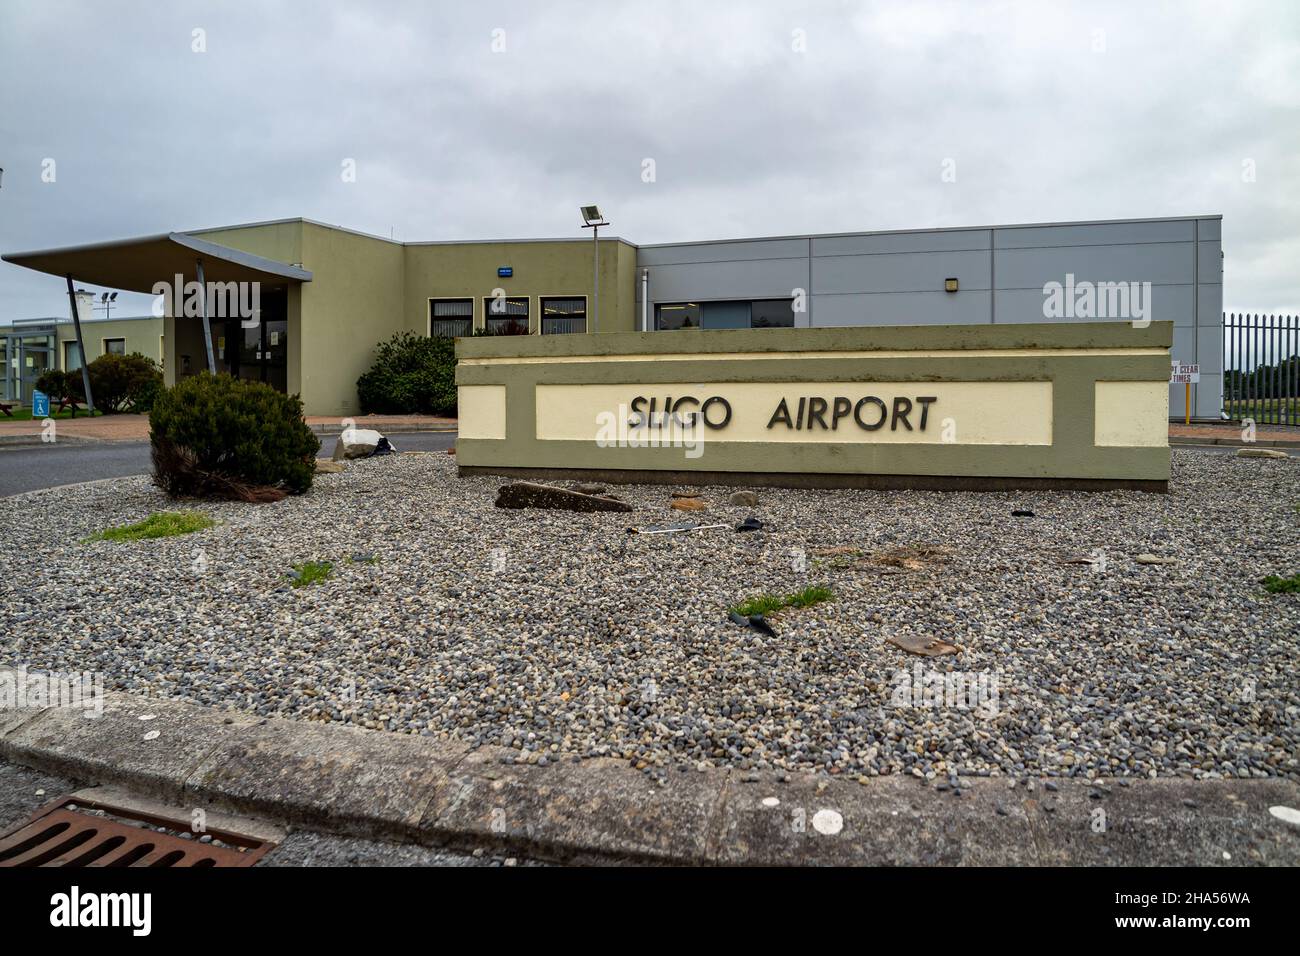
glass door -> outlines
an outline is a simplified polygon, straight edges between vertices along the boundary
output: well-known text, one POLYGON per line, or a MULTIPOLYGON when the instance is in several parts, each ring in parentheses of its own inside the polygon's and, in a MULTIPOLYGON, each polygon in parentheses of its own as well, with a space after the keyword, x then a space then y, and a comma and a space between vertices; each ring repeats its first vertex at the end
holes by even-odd
POLYGON ((286 319, 265 319, 263 323, 263 349, 265 376, 263 380, 281 392, 287 392, 287 363, 288 343, 287 332, 288 324, 286 319))
POLYGON ((241 379, 264 382, 281 391, 287 391, 288 342, 287 299, 285 293, 273 290, 263 293, 263 302, 259 314, 246 325, 242 322, 229 322, 228 328, 237 338, 239 346, 236 363, 232 373, 241 379))
POLYGON ((48 336, 26 338, 22 340, 20 370, 20 386, 17 400, 29 402, 37 379, 45 372, 53 368, 53 345, 48 336))

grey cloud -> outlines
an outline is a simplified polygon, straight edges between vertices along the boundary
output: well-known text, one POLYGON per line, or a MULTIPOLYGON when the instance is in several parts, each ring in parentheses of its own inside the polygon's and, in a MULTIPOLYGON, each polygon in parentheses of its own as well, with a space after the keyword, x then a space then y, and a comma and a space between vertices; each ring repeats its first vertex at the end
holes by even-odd
MULTIPOLYGON (((0 248, 9 251, 299 214, 407 240, 578 235, 576 205, 598 200, 621 235, 642 242, 763 234, 1223 212, 1227 276, 1225 307, 1280 310, 1300 308, 1294 266, 1300 256, 1300 14, 1294 2, 1160 5, 1100 2, 1074 6, 1034 3, 523 3, 174 3, 7 0, 0 8, 0 248), (58 161, 58 182, 40 182, 40 163, 47 156, 58 161), (357 183, 339 180, 345 157, 358 161, 357 183), (191 52, 193 29, 206 30, 207 53, 191 52), (955 184, 939 178, 945 157, 958 164, 955 184), (656 182, 640 180, 645 157, 656 161, 656 182), (1241 181, 1243 159, 1256 163, 1257 182, 1241 181), (506 52, 491 52, 494 29, 505 30, 506 52), (1093 52, 1094 30, 1104 30, 1105 52, 1093 52), (792 49, 796 29, 806 38, 806 53, 792 49)), ((0 320, 67 311, 58 281, 0 264, 0 320)))

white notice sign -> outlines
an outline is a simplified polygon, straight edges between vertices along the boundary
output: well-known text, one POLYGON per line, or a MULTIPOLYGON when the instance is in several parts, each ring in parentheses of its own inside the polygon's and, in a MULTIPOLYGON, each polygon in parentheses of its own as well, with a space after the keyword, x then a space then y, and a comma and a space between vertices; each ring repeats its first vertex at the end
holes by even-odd
POLYGON ((1188 364, 1174 360, 1171 365, 1171 375, 1170 380, 1171 384, 1199 384, 1200 377, 1199 364, 1188 364))

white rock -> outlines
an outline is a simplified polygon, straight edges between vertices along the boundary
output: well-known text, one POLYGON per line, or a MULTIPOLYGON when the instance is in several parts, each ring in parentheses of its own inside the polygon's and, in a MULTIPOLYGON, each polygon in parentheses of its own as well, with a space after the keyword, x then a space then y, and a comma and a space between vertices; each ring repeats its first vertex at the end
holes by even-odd
POLYGON ((347 428, 339 436, 333 455, 333 460, 362 458, 371 454, 375 449, 383 436, 379 431, 372 429, 347 428))

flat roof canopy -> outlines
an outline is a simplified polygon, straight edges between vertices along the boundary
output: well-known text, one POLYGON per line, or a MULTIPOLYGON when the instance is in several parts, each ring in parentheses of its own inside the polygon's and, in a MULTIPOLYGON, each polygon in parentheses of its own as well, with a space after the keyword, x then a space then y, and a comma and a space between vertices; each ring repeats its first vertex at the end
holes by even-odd
POLYGON ((153 236, 0 256, 6 262, 60 277, 71 275, 76 281, 98 286, 150 294, 157 282, 172 284, 177 273, 192 280, 196 276, 195 261, 202 258, 206 282, 258 282, 269 284, 312 281, 312 273, 300 267, 255 255, 182 233, 173 232, 153 236))

